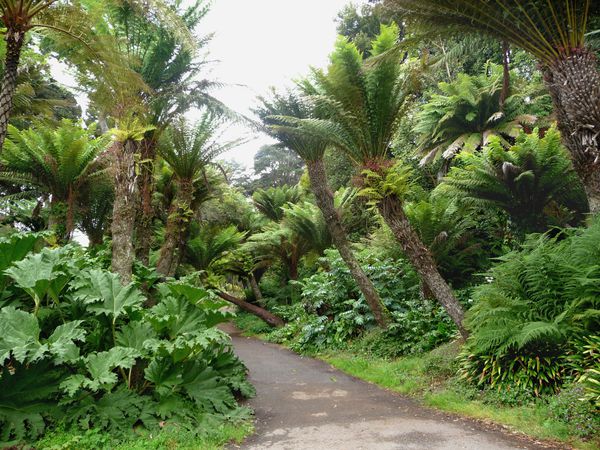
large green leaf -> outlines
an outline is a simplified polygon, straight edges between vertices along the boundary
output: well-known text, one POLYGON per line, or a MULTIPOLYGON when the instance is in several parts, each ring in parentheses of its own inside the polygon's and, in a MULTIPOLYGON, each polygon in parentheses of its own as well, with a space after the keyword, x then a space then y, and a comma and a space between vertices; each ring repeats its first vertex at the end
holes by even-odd
POLYGON ((133 321, 124 326, 117 332, 115 337, 116 343, 120 346, 134 348, 144 355, 146 352, 146 348, 145 343, 156 338, 156 334, 149 322, 140 320, 141 321, 133 321))
POLYGON ((110 317, 114 324, 119 316, 124 315, 133 310, 140 309, 144 299, 141 293, 133 283, 123 286, 121 284, 118 275, 104 270, 91 270, 85 274, 86 278, 85 283, 77 292, 77 296, 84 299, 84 302, 88 305, 88 309, 99 315, 104 314, 110 317))
POLYGON ((33 233, 25 234, 16 233, 8 237, 0 238, 0 292, 2 292, 6 286, 7 280, 5 276, 3 275, 5 270, 9 268, 12 264, 23 259, 29 252, 33 251, 37 244, 41 241, 42 237, 40 234, 33 233))
POLYGON ((109 351, 103 352, 92 353, 85 358, 86 375, 78 374, 70 376, 61 384, 61 388, 69 395, 72 396, 81 388, 88 388, 95 392, 101 389, 110 390, 117 383, 118 379, 114 369, 119 368, 127 369, 132 367, 135 363, 136 358, 140 357, 140 353, 136 350, 132 348, 122 347, 113 347, 109 351))
POLYGON ((0 312, 0 364, 4 364, 4 361, 12 355, 19 363, 28 362, 33 362, 42 358, 48 347, 42 345, 39 340, 40 330, 38 322, 35 316, 24 311, 18 310, 12 307, 5 307, 0 312))
POLYGON ((37 317, 32 314, 10 307, 6 307, 0 310, 0 365, 11 356, 20 363, 29 363, 37 361, 49 355, 57 365, 66 362, 74 362, 79 356, 79 350, 75 342, 84 340, 85 332, 80 327, 82 321, 69 322, 57 327, 47 340, 40 340, 40 328, 37 317))
POLYGON ((202 410, 210 412, 215 411, 221 413, 225 413, 238 406, 230 389, 215 370, 208 366, 201 371, 197 365, 189 366, 187 373, 184 373, 184 378, 182 386, 185 391, 202 410))
POLYGON ((35 312, 39 309, 43 300, 48 296, 58 303, 60 294, 67 284, 73 277, 71 264, 69 264, 68 260, 71 249, 67 247, 59 249, 51 249, 45 248, 39 253, 29 255, 25 258, 17 262, 11 267, 5 271, 5 274, 12 278, 16 284, 31 296, 35 304, 35 312))
POLYGON ((6 367, 0 370, 0 446, 13 444, 24 439, 33 440, 43 433, 45 427, 45 417, 57 415, 59 411, 55 399, 59 389, 59 382, 63 375, 61 370, 51 367, 48 363, 44 362, 39 364, 31 364, 27 366, 17 364, 10 369, 6 367))

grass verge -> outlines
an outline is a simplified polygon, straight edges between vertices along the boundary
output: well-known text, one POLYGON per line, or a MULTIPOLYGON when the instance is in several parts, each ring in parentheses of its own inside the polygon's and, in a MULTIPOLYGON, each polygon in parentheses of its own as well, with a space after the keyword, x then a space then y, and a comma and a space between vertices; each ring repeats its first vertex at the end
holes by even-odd
POLYGON ((35 443, 34 448, 42 450, 85 450, 100 449, 123 450, 217 450, 223 449, 228 443, 240 443, 254 431, 253 420, 248 420, 234 424, 222 424, 214 428, 205 436, 199 436, 184 430, 166 427, 157 432, 153 433, 146 431, 121 439, 113 437, 110 434, 91 429, 83 433, 64 430, 59 428, 46 434, 42 439, 35 443))

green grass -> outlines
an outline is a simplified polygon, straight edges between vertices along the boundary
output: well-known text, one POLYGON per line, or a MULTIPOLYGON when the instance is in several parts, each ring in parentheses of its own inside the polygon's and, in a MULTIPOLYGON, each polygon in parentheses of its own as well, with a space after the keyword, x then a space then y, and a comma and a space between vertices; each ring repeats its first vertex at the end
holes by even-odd
POLYGON ((33 446, 37 449, 52 450, 87 450, 100 449, 123 450, 213 450, 223 449, 227 443, 240 443, 249 435, 253 433, 254 429, 253 422, 249 420, 235 424, 224 424, 212 429, 207 436, 198 436, 188 431, 166 427, 155 433, 144 431, 130 437, 121 439, 115 439, 106 433, 93 430, 81 433, 57 429, 48 433, 33 446))

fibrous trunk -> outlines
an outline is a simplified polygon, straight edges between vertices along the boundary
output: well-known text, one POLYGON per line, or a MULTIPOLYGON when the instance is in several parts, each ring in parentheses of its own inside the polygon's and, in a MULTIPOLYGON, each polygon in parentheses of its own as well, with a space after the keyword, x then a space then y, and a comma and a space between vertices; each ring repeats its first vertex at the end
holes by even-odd
POLYGON ((257 316, 263 320, 268 324, 273 327, 281 327, 286 323, 279 317, 271 313, 265 309, 258 306, 250 303, 244 300, 222 291, 217 291, 216 294, 223 299, 229 302, 234 304, 239 307, 243 310, 257 316))
POLYGON ((191 181, 187 180, 179 180, 177 193, 172 203, 167 220, 164 242, 160 250, 159 259, 157 265, 157 271, 162 274, 167 276, 171 276, 175 273, 176 267, 175 261, 179 260, 175 258, 175 254, 183 237, 186 233, 190 218, 190 209, 193 199, 193 185, 191 181))
POLYGON ((423 243, 413 228, 404 212, 401 201, 395 195, 385 195, 378 204, 379 211, 401 246, 405 254, 428 289, 438 302, 443 306, 458 328, 462 336, 466 338, 468 334, 463 324, 464 316, 463 310, 450 287, 439 273, 434 259, 430 251, 423 243))
POLYGON ((552 98, 559 128, 565 145, 569 151, 575 168, 585 188, 592 212, 600 212, 600 73, 596 56, 590 51, 586 49, 580 49, 571 55, 559 58, 553 64, 544 66, 544 79, 552 98))
POLYGON ((307 161, 307 167, 312 189, 316 199, 316 202, 323 215, 333 242, 350 271, 352 276, 362 293, 374 316, 376 321, 380 326, 385 327, 389 324, 389 318, 388 313, 372 283, 361 267, 352 250, 340 217, 338 212, 335 208, 333 195, 328 185, 325 168, 322 159, 312 161, 307 161))
POLYGON ((136 256, 144 265, 148 265, 152 239, 152 223, 154 216, 154 210, 152 204, 152 198, 154 187, 153 183, 154 167, 154 160, 156 156, 156 142, 154 138, 144 138, 141 143, 141 158, 140 173, 138 179, 138 187, 140 194, 139 198, 140 204, 136 221, 136 235, 137 241, 136 256))
POLYGON ((25 31, 17 31, 8 29, 5 36, 6 44, 6 51, 4 73, 0 95, 0 152, 6 137, 8 124, 12 108, 13 98, 16 88, 18 69, 22 46, 24 41, 25 31))
POLYGON ((137 188, 136 187, 135 155, 136 141, 127 140, 124 144, 119 144, 114 158, 115 190, 111 228, 112 236, 112 270, 120 275, 122 284, 128 284, 131 280, 134 257, 133 234, 135 221, 137 188))

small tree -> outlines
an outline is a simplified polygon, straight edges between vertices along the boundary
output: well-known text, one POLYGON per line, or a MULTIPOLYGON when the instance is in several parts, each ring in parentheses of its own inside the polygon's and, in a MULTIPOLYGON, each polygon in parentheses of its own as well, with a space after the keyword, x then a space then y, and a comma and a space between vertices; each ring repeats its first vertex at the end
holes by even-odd
POLYGON ((9 125, 9 134, 1 157, 2 171, 0 178, 6 181, 23 184, 41 191, 50 194, 50 209, 49 228, 55 230, 59 241, 64 242, 70 239, 75 226, 79 194, 98 181, 106 173, 106 165, 101 162, 99 157, 106 149, 110 141, 106 136, 93 138, 94 128, 84 129, 79 124, 63 119, 57 128, 40 124, 26 130, 21 131, 9 125))

